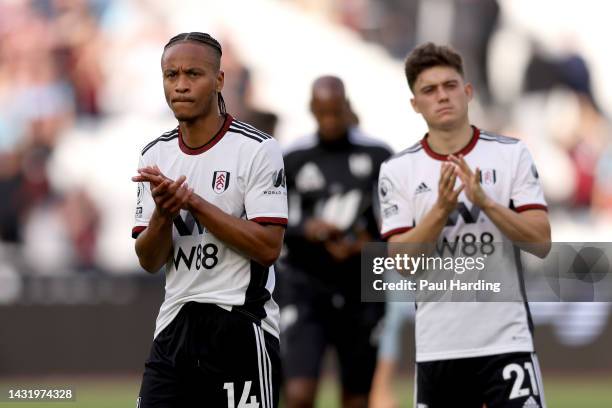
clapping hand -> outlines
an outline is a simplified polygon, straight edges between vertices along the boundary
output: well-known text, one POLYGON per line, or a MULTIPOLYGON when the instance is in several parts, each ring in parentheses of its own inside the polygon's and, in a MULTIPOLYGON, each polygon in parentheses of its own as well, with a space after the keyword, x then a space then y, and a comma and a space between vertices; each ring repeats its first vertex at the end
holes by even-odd
POLYGON ((151 187, 151 195, 156 205, 156 208, 160 215, 172 219, 177 215, 181 209, 185 209, 194 189, 188 187, 185 176, 180 176, 177 180, 173 180, 165 176, 157 166, 149 166, 138 169, 138 175, 131 178, 133 182, 149 182, 151 187))
POLYGON ((481 208, 485 208, 490 202, 489 198, 482 187, 480 180, 481 176, 481 170, 477 167, 473 172, 462 155, 456 156, 450 154, 449 159, 456 167, 458 175, 465 187, 465 193, 469 201, 470 201, 475 205, 481 208))
POLYGON ((438 193, 437 206, 447 214, 450 214, 455 208, 457 204, 459 195, 464 188, 463 184, 456 189, 454 188, 457 177, 457 167, 455 163, 446 162, 441 165, 439 184, 438 182, 438 193))

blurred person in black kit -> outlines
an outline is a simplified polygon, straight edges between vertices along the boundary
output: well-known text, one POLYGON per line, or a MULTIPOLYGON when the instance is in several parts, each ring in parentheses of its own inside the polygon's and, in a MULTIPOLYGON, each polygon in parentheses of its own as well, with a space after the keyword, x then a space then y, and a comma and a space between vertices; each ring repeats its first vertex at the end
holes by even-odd
POLYGON ((338 358, 342 385, 342 407, 365 407, 376 362, 377 342, 376 329, 384 313, 384 305, 374 303, 364 304, 360 303, 360 252, 366 242, 379 239, 373 201, 380 164, 391 155, 389 148, 379 141, 365 136, 354 126, 357 120, 349 105, 343 83, 338 77, 324 76, 317 79, 312 87, 311 111, 318 125, 316 133, 297 141, 285 154, 285 164, 289 197, 289 223, 285 237, 286 250, 285 271, 281 273, 281 327, 283 339, 282 352, 284 370, 286 403, 288 408, 314 406, 323 355, 328 345, 334 346, 338 358))

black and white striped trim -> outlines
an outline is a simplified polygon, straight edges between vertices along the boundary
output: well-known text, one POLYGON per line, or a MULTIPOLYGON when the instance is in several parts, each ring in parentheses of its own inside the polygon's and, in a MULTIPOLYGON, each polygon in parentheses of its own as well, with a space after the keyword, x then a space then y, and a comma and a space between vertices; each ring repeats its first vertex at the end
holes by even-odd
POLYGON ((157 143, 161 141, 169 141, 174 139, 178 137, 178 126, 177 128, 165 133, 145 146, 141 152, 141 155, 143 155, 152 147, 157 143))
POLYGON ((421 141, 419 141, 407 149, 406 149, 402 152, 399 154, 406 153, 414 153, 419 151, 424 148, 421 141))
POLYGON ((546 408, 546 404, 545 400, 543 384, 540 366, 539 361, 536 354, 533 351, 531 354, 531 359, 533 367, 537 390, 533 390, 534 386, 532 383, 532 389, 535 395, 539 397, 541 408, 546 408))
POLYGON ((484 132, 482 130, 478 138, 481 140, 498 142, 504 144, 515 144, 519 142, 519 139, 514 138, 506 136, 494 134, 488 132, 484 132))
POLYGON ((272 138, 272 136, 262 131, 247 123, 243 122, 239 120, 234 120, 233 124, 239 125, 247 129, 255 132, 261 135, 262 137, 267 138, 272 138))
POLYGON ((286 156, 291 153, 295 152, 299 152, 311 149, 317 146, 319 140, 316 134, 310 134, 309 135, 303 136, 299 138, 291 143, 285 148, 283 152, 283 156, 286 156))
POLYGON ((253 323, 257 349, 259 376, 261 408, 273 408, 273 395, 272 368, 270 359, 265 346, 265 340, 263 331, 261 327, 253 323))
POLYGON ((229 128, 230 131, 241 134, 256 141, 260 143, 267 139, 271 139, 271 136, 257 129, 252 126, 234 119, 231 124, 229 128))
POLYGON ((423 149, 423 144, 422 146, 421 140, 410 147, 394 155, 387 159, 384 163, 388 162, 394 159, 396 159, 408 154, 416 153, 423 149))

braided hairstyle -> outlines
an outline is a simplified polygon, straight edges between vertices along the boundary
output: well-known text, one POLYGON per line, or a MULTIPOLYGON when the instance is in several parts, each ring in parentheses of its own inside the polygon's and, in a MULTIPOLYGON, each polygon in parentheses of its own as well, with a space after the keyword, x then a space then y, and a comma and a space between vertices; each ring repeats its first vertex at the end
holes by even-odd
MULTIPOLYGON (((219 65, 222 54, 222 49, 221 45, 217 40, 207 33, 197 32, 191 32, 187 33, 181 33, 172 37, 164 47, 164 51, 170 47, 178 43, 190 41, 208 46, 214 49, 218 53, 219 65)), ((220 91, 218 94, 218 104, 221 115, 226 115, 226 105, 220 91)))

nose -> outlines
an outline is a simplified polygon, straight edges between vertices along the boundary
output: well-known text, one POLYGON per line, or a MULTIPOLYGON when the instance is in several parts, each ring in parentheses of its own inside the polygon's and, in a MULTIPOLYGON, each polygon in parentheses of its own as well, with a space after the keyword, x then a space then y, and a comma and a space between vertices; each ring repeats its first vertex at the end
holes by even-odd
POLYGON ((179 75, 175 84, 175 92, 180 93, 185 93, 189 91, 189 83, 184 75, 179 75))
POLYGON ((448 94, 446 90, 442 87, 438 90, 438 100, 442 102, 448 100, 448 94))

